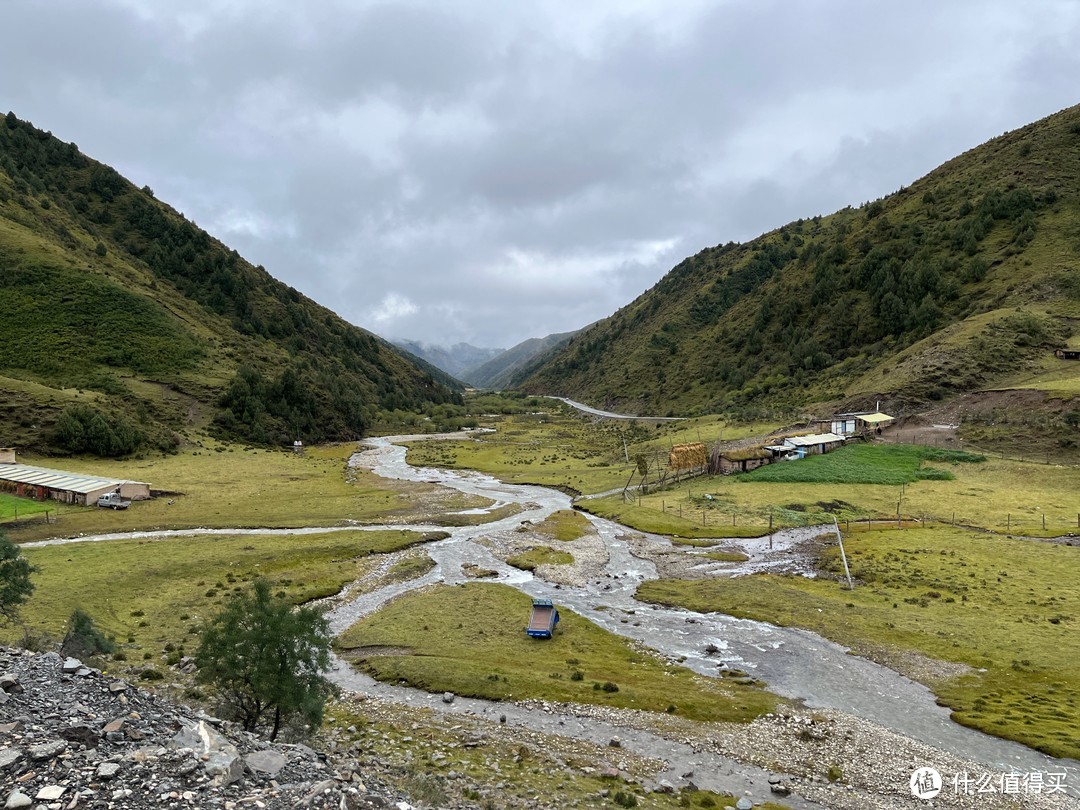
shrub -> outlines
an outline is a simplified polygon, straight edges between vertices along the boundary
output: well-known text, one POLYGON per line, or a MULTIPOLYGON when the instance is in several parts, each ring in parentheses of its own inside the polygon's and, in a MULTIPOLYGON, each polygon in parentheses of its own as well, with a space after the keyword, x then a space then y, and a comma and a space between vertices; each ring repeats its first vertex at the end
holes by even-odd
POLYGON ((67 632, 61 646, 61 654, 78 658, 103 653, 113 653, 116 649, 115 643, 104 635, 96 626, 92 618, 80 608, 76 608, 69 618, 67 632))

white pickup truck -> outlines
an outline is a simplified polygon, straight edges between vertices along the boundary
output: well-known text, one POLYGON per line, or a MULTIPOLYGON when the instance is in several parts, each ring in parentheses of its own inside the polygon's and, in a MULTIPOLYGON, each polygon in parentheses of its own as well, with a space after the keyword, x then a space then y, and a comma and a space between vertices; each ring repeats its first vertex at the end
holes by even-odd
POLYGON ((114 509, 125 509, 130 506, 131 501, 122 498, 119 492, 110 492, 98 498, 97 505, 100 507, 106 507, 114 509))

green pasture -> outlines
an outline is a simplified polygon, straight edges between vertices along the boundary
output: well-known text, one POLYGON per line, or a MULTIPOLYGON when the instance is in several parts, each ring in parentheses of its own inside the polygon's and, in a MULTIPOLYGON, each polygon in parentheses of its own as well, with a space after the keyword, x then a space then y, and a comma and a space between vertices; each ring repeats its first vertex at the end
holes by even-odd
MULTIPOLYGON (((733 523, 728 515, 718 511, 714 502, 691 498, 687 491, 667 490, 662 493, 644 496, 637 500, 625 501, 621 494, 579 501, 577 505, 592 514, 603 517, 639 531, 668 536, 682 541, 727 537, 760 536, 768 531, 768 515, 763 513, 750 520, 748 514, 743 514, 743 520, 733 523)), ((701 485, 697 481, 699 493, 701 485)))
POLYGON ((553 513, 546 519, 535 527, 537 532, 560 542, 571 542, 587 534, 595 533, 592 524, 582 514, 574 510, 560 510, 553 513))
MULTIPOLYGON (((394 551, 426 541, 423 533, 398 531, 341 531, 305 535, 188 537, 79 543, 23 549, 27 559, 41 570, 33 575, 34 593, 21 611, 30 628, 60 638, 66 621, 76 607, 85 610, 106 633, 115 637, 130 665, 146 659, 156 664, 166 646, 194 646, 196 629, 202 620, 216 612, 231 594, 249 588, 251 579, 265 577, 294 604, 332 595, 367 571, 371 555, 394 551)), ((13 641, 14 628, 6 628, 7 641, 13 641)))
POLYGON ((643 456, 655 472, 656 465, 666 466, 668 452, 674 444, 702 441, 710 444, 718 439, 733 440, 766 433, 776 425, 769 423, 733 423, 716 416, 701 417, 683 422, 665 423, 653 429, 639 423, 596 419, 564 406, 553 406, 551 410, 541 413, 488 417, 484 425, 495 428, 495 433, 478 433, 469 440, 410 443, 407 460, 414 465, 480 470, 512 483, 538 483, 590 494, 624 488, 636 466, 636 458, 643 456))
POLYGON ((757 688, 704 677, 641 650, 566 609, 560 609, 561 621, 551 640, 530 639, 524 631, 531 609, 531 598, 507 586, 477 583, 442 587, 402 596, 356 624, 339 637, 338 646, 357 661, 357 666, 382 681, 404 681, 421 689, 499 700, 537 699, 605 705, 673 713, 696 720, 748 721, 776 707, 776 697, 757 688), (364 648, 381 648, 378 653, 365 656, 364 648))
MULTIPOLYGON (((907 669, 903 653, 908 651, 972 667, 966 674, 932 679, 929 684, 957 721, 995 735, 1013 739, 1056 756, 1078 757, 1080 750, 1076 729, 1080 723, 1080 674, 1076 666, 1076 652, 1080 647, 1080 548, 953 529, 938 528, 862 532, 844 539, 857 587, 852 593, 836 580, 767 575, 698 581, 666 580, 642 584, 639 599, 701 611, 713 611, 812 630, 903 672, 907 669)), ((835 575, 841 571, 836 549, 827 553, 822 564, 835 575)))
POLYGON ((895 519, 898 509, 905 521, 926 520, 1038 537, 1080 534, 1080 468, 987 457, 983 463, 948 461, 946 451, 905 445, 865 445, 846 448, 821 456, 775 464, 749 474, 698 478, 674 488, 653 492, 631 503, 623 503, 620 496, 579 502, 581 507, 644 531, 692 537, 760 535, 773 528, 831 523, 833 516, 853 531, 866 526, 858 521, 895 519), (947 472, 949 477, 916 480, 910 483, 832 483, 812 480, 854 470, 863 481, 903 480, 929 467, 947 472), (805 476, 807 481, 764 480, 757 473, 773 473, 794 478, 805 476))
POLYGON ((539 566, 544 565, 564 565, 573 563, 574 559, 571 554, 545 546, 538 546, 516 555, 510 557, 505 561, 510 565, 522 570, 533 571, 539 566))
POLYGON ((422 483, 389 481, 364 470, 347 470, 346 462, 355 444, 308 448, 303 456, 287 452, 222 445, 174 455, 121 461, 83 458, 30 460, 26 463, 83 473, 149 482, 153 488, 173 494, 134 503, 125 511, 85 507, 65 509, 58 524, 20 527, 9 532, 15 541, 95 533, 170 528, 219 527, 293 527, 339 525, 348 520, 366 523, 422 520, 436 514, 487 505, 489 501, 422 483))
POLYGON ((925 465, 927 461, 937 461, 951 464, 984 462, 985 456, 958 451, 943 450, 919 445, 855 444, 839 448, 827 454, 812 455, 802 459, 771 464, 737 476, 736 480, 742 482, 854 484, 902 485, 921 480, 952 480, 955 476, 950 470, 925 465))
POLYGON ((568 488, 581 492, 594 492, 624 486, 630 467, 624 463, 622 445, 616 426, 594 423, 554 410, 548 413, 505 416, 484 420, 496 429, 494 433, 477 433, 471 439, 458 441, 414 442, 408 445, 408 462, 413 465, 479 470, 511 483, 533 483, 568 488))
POLYGON ((53 501, 40 501, 15 496, 0 492, 0 522, 16 520, 44 514, 47 510, 50 514, 50 518, 55 515, 62 509, 66 511, 70 508, 53 501))

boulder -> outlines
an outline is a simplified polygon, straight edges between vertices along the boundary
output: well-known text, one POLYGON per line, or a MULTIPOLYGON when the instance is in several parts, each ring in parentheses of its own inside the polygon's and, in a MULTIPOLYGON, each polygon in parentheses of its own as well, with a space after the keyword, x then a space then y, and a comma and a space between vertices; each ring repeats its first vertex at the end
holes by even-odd
POLYGON ((60 736, 67 741, 83 745, 87 748, 96 748, 100 740, 100 736, 98 732, 87 724, 76 724, 66 727, 60 731, 60 736))
POLYGON ((119 763, 111 762, 100 763, 96 771, 96 778, 103 781, 107 781, 113 779, 118 774, 121 767, 119 763))
POLYGON ((19 762, 23 758, 23 753, 19 749, 11 748, 2 748, 0 751, 0 771, 7 770, 19 762))
POLYGON ((244 758, 244 762, 248 769, 255 773, 276 777, 285 765, 287 761, 284 755, 276 751, 270 750, 262 750, 247 754, 244 758))
POLYGON ((67 742, 61 740, 32 746, 28 750, 29 757, 35 761, 41 761, 51 759, 59 755, 65 751, 67 747, 67 742))
POLYGON ((235 746, 205 721, 200 720, 197 724, 184 726, 173 738, 172 744, 173 748, 189 748, 204 761, 204 771, 213 778, 217 785, 227 785, 237 781, 243 777, 244 764, 235 746))
POLYGON ((4 806, 4 810, 18 810, 21 808, 26 808, 31 806, 33 801, 29 796, 16 789, 9 796, 4 806))
POLYGON ((741 797, 736 804, 736 810, 752 810, 753 806, 753 802, 749 798, 745 797, 741 797))
POLYGON ((62 672, 66 674, 74 674, 84 667, 83 666, 82 662, 72 657, 67 657, 62 664, 62 672))

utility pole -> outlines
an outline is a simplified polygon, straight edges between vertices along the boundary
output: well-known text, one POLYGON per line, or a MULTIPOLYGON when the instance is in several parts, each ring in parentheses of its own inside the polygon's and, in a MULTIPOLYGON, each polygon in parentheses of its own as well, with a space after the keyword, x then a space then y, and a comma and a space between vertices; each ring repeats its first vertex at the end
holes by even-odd
POLYGON ((833 518, 834 522, 834 527, 841 553, 846 577, 848 584, 848 589, 853 591, 853 584, 849 568, 847 559, 842 540, 842 536, 838 526, 837 520, 834 514, 833 518))

